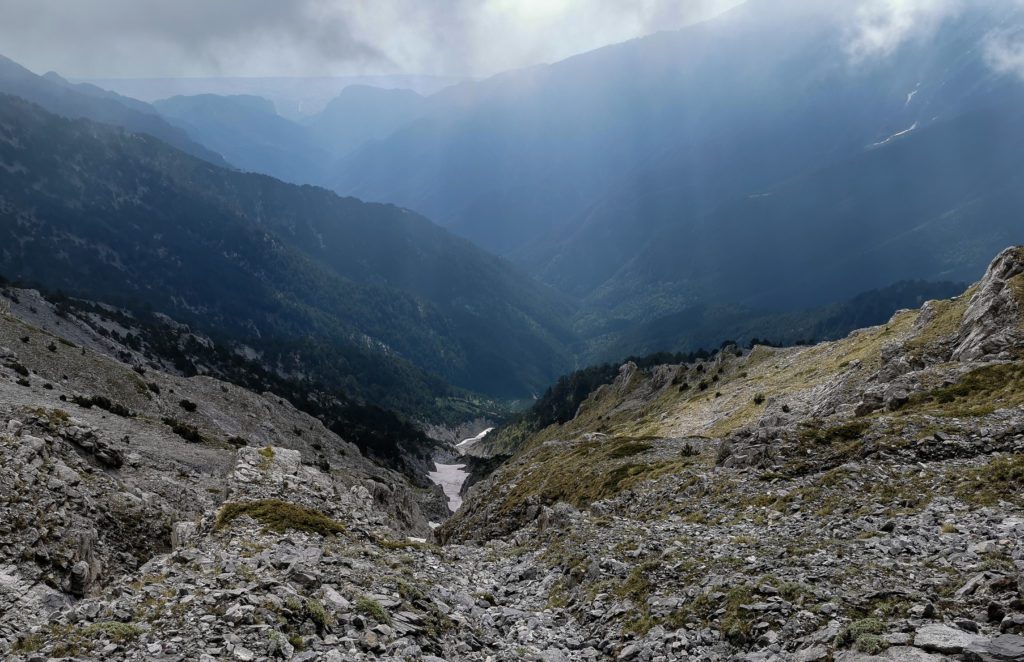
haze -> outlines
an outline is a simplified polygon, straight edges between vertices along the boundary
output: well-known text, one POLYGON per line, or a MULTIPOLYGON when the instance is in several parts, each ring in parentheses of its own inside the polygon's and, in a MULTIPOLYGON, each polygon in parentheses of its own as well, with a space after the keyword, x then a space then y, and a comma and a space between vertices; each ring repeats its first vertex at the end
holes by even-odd
POLYGON ((477 77, 558 59, 659 30, 673 29, 716 14, 739 0, 645 0, 627 3, 610 0, 303 0, 288 2, 277 0, 182 0, 170 3, 153 0, 31 0, 0 0, 0 39, 6 55, 37 71, 57 70, 67 77, 86 78, 345 76, 361 74, 421 74, 477 77))

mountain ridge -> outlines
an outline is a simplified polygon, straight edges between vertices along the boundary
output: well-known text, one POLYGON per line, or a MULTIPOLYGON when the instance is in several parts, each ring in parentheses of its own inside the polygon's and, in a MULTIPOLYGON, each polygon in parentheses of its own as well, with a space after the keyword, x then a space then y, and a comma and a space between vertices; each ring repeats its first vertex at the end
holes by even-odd
MULTIPOLYGON (((481 385, 503 394, 521 393, 546 382, 556 366, 565 362, 557 341, 569 333, 559 321, 563 303, 510 268, 411 213, 395 207, 366 204, 311 187, 294 187, 268 177, 224 171, 145 139, 90 124, 63 121, 8 97, 2 105, 6 122, 3 160, 15 169, 3 182, 10 237, 2 268, 7 277, 86 294, 116 303, 128 298, 169 305, 172 316, 230 334, 251 345, 267 335, 281 334, 285 355, 315 356, 326 350, 304 336, 314 328, 347 344, 350 359, 365 364, 359 378, 379 382, 365 360, 400 353, 394 373, 426 385, 438 379, 409 372, 410 361, 468 386, 481 385), (505 354, 482 339, 493 335, 498 324, 508 345, 541 358, 495 373, 505 354), (65 233, 98 232, 92 239, 51 248, 57 263, 36 254, 65 233), (84 175, 56 177, 69 167, 65 153, 58 158, 55 146, 75 154, 84 175), (106 177, 121 195, 112 201, 100 194, 106 177), (135 274, 135 290, 125 291, 124 269, 135 274), (42 189, 26 183, 47 173, 42 189), (34 228, 33 241, 26 242, 25 231, 34 228), (209 292, 222 290, 222 296, 209 299, 209 292), (262 333, 250 321, 268 325, 262 333), (80 252, 75 261, 68 261, 70 251, 80 252), (157 229, 168 222, 173 233, 157 229), (230 252, 217 247, 229 241, 230 252), (475 325, 462 331, 456 324, 475 325), (237 288, 239 277, 249 285, 237 288)), ((359 388, 343 371, 330 379, 359 388)), ((426 392, 421 392, 419 408, 426 414, 426 392)))

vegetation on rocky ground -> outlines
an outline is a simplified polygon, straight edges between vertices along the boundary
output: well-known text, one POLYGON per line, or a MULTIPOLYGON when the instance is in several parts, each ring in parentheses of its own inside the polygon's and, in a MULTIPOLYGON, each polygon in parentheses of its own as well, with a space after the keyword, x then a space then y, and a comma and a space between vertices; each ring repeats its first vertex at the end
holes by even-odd
POLYGON ((346 529, 342 524, 331 519, 319 511, 277 499, 268 499, 257 501, 233 502, 224 504, 219 511, 215 525, 215 529, 224 529, 239 517, 247 516, 259 522, 268 530, 281 533, 291 530, 303 531, 328 536, 343 534, 346 529))

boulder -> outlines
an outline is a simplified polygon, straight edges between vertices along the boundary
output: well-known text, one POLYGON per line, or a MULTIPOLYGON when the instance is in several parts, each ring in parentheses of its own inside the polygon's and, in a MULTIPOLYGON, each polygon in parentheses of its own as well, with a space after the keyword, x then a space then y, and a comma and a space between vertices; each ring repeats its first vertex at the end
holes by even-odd
POLYGON ((1024 637, 1017 635, 1001 635, 990 640, 975 642, 964 649, 964 657, 971 662, 1013 662, 1024 660, 1024 637))
POLYGON ((948 654, 958 654, 968 647, 985 641, 985 637, 958 629, 944 624, 932 624, 924 626, 917 630, 914 639, 914 646, 927 651, 948 654))

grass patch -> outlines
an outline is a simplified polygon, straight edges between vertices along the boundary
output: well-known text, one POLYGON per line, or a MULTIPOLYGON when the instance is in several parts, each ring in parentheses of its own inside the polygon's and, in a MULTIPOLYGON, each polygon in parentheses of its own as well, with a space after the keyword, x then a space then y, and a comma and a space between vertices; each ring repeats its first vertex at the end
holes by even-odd
POLYGON ((742 608, 755 601, 753 590, 750 586, 736 586, 729 590, 721 601, 714 600, 706 594, 700 595, 683 608, 670 616, 667 623, 667 628, 674 629, 684 626, 688 619, 695 619, 709 626, 714 619, 718 618, 718 628, 726 639, 735 645, 743 645, 751 640, 754 625, 761 618, 755 613, 748 613, 742 608))
POLYGON ((544 446, 529 455, 528 464, 515 478, 504 504, 505 512, 514 510, 531 496, 539 496, 547 503, 564 501, 578 507, 584 507, 594 502, 610 498, 642 482, 680 471, 693 464, 690 458, 667 461, 642 462, 638 457, 652 448, 649 438, 620 437, 606 440, 580 443, 569 446, 544 446))
POLYGON ((653 447, 651 444, 642 442, 629 442, 616 447, 607 455, 611 459, 620 459, 639 455, 652 449, 653 447))
POLYGON ((967 470, 962 474, 960 482, 956 489, 957 496, 966 503, 981 506, 993 506, 1003 501, 1019 504, 1024 503, 1024 455, 1015 454, 993 458, 981 467, 967 470))
POLYGON ((217 530, 224 529, 240 516, 248 516, 259 522, 268 530, 280 533, 293 530, 315 533, 325 536, 337 535, 345 532, 344 526, 338 522, 315 510, 291 503, 275 499, 257 501, 226 503, 218 514, 215 526, 217 530))
POLYGON ((921 355, 928 349, 934 347, 951 338, 957 333, 961 325, 969 302, 976 290, 976 285, 956 299, 935 301, 931 303, 933 312, 931 317, 914 337, 907 341, 906 347, 912 354, 921 355))
POLYGON ((969 373, 956 383, 927 393, 915 394, 910 400, 908 409, 912 411, 923 411, 941 416, 960 417, 985 416, 999 409, 1024 406, 1024 365, 1018 362, 983 367, 969 373))

